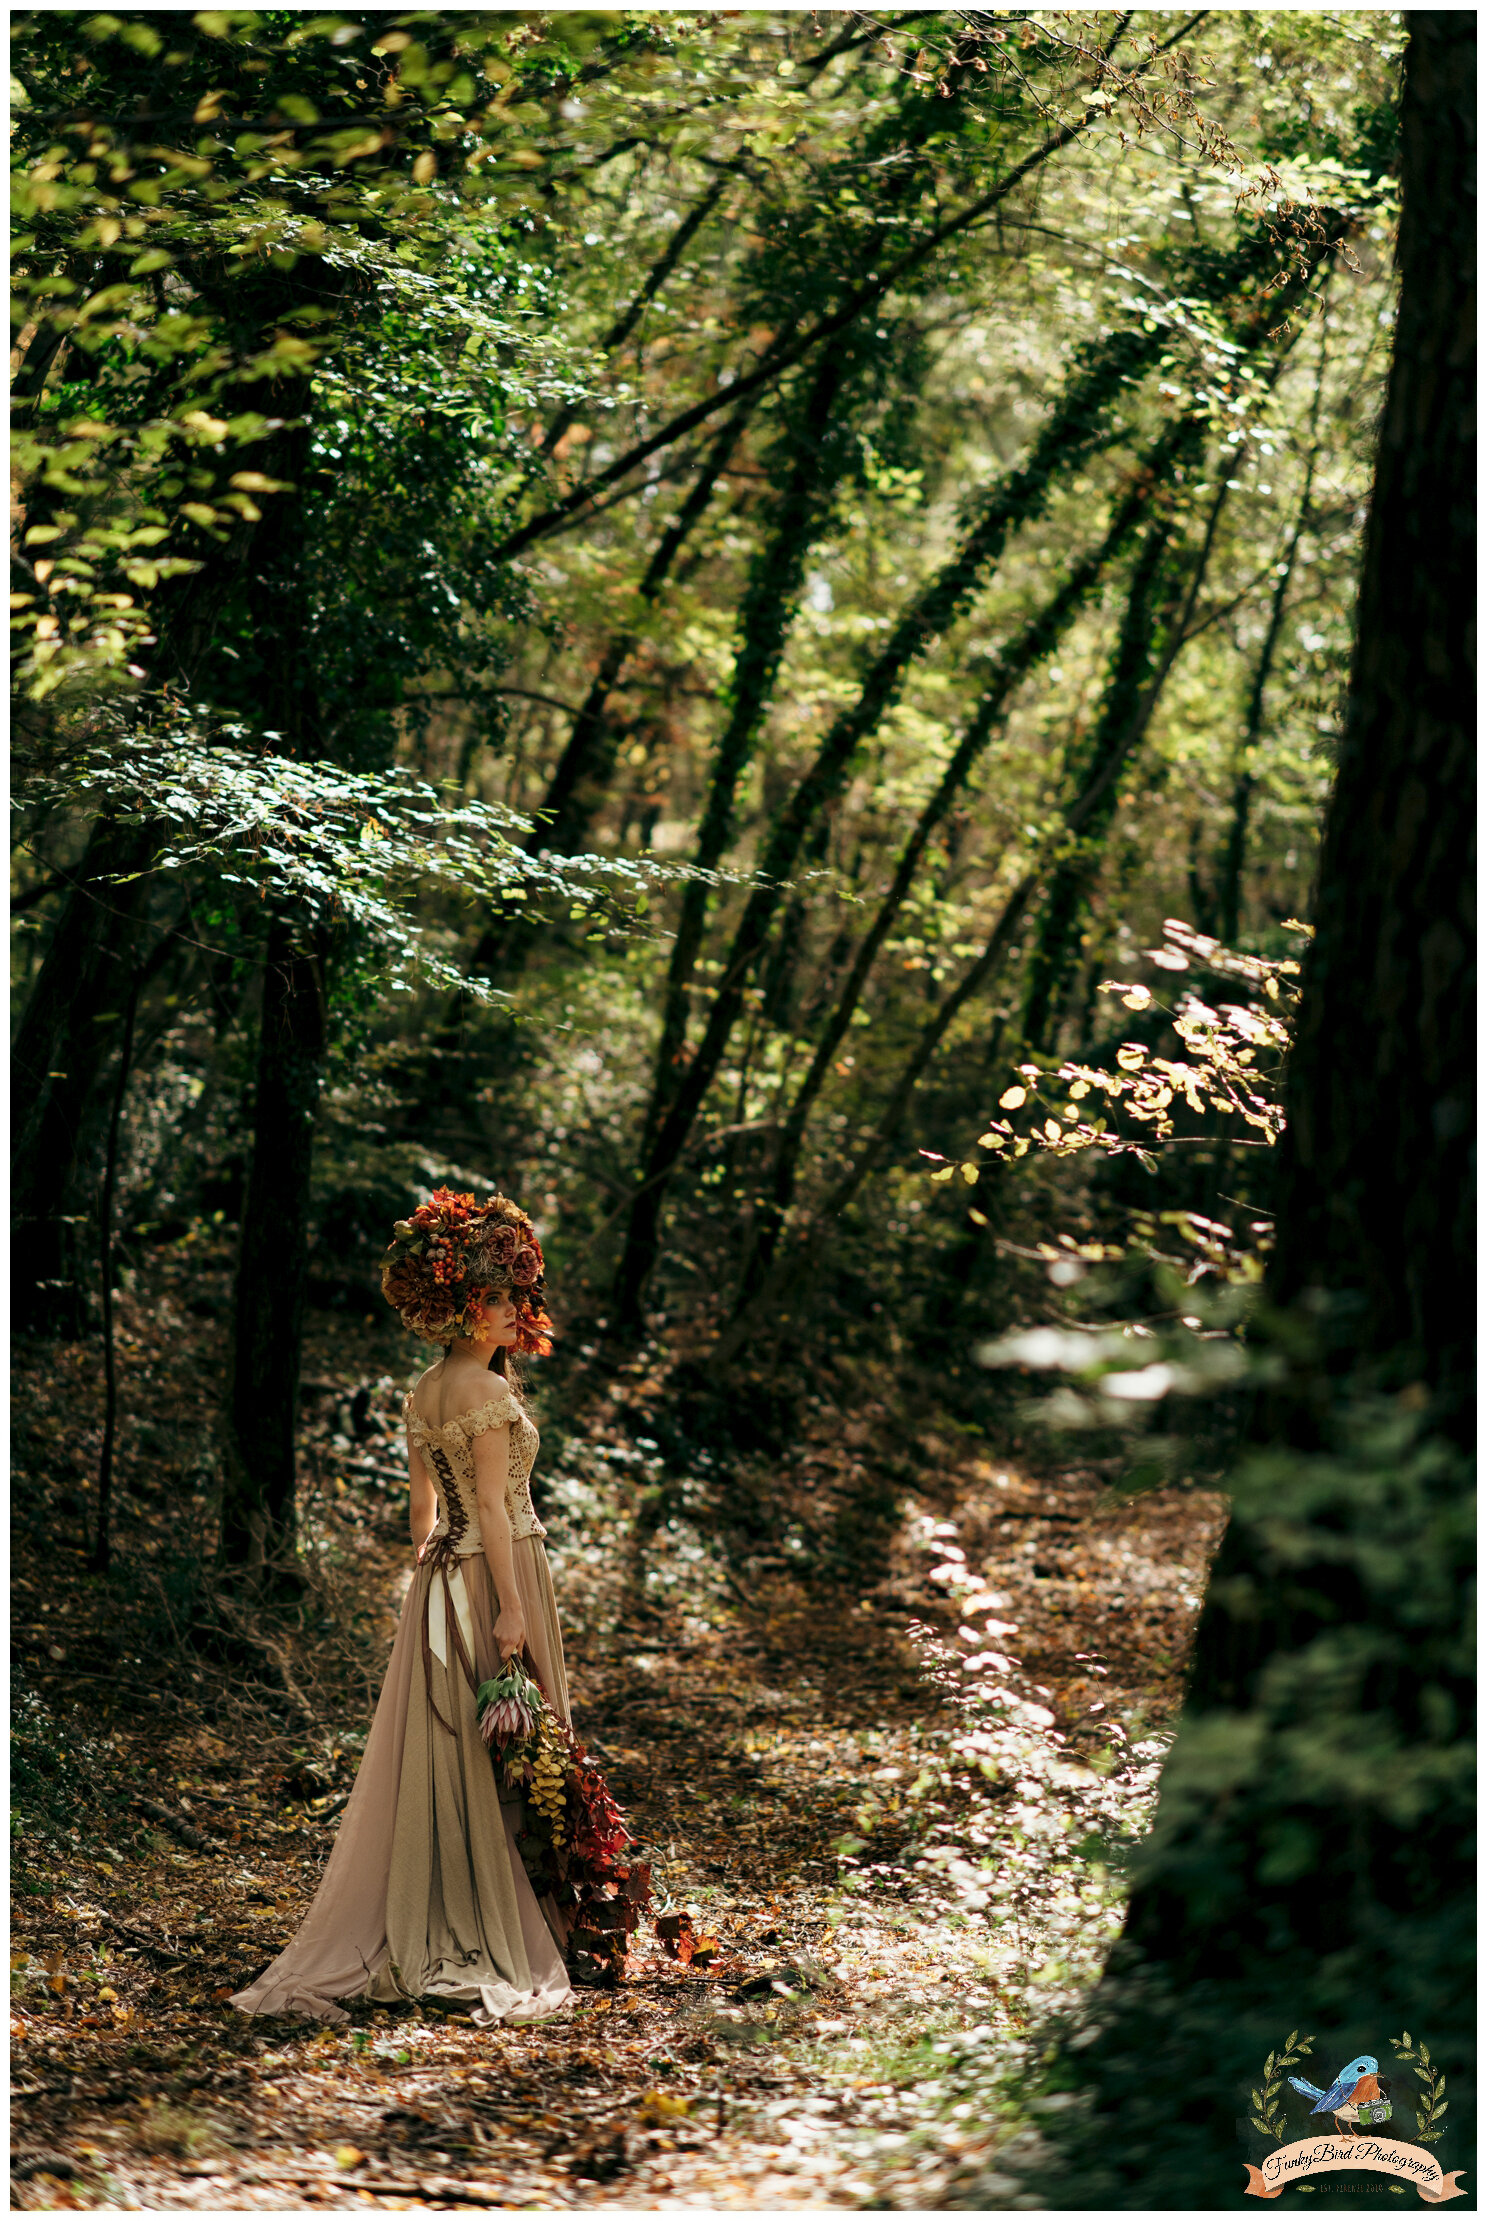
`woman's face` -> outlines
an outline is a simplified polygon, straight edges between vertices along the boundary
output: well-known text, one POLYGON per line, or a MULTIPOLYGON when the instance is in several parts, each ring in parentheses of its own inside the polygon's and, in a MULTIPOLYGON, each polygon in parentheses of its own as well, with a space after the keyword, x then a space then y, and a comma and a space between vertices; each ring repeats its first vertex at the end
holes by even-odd
POLYGON ((518 1337, 517 1311, 508 1294, 496 1293, 489 1298, 482 1311, 483 1329, 481 1339, 503 1348, 513 1347, 518 1337))

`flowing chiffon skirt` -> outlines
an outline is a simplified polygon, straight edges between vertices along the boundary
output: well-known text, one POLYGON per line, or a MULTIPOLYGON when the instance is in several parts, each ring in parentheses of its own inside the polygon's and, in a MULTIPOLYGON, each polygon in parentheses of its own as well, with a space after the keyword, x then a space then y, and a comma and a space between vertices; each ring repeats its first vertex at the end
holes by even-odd
MULTIPOLYGON (((477 2023, 535 2020, 557 2012, 571 1995, 563 1957, 564 1922, 550 1899, 539 1905, 515 1845, 524 1806, 500 1795, 488 1749, 479 1735, 474 1694, 459 1653, 471 1657, 477 1683, 494 1675, 500 1665, 492 1630, 499 1606, 484 1555, 470 1555, 445 1566, 425 1561, 410 1586, 361 1766, 315 1899, 293 1939, 261 1976, 231 2001, 248 2014, 298 2014, 336 2023, 347 2019, 339 2001, 358 1997, 383 2002, 430 1996, 471 2005, 477 2023)), ((552 1707, 567 1721, 569 1702, 555 1598, 541 1538, 516 1538, 513 1558, 531 1654, 552 1707)))

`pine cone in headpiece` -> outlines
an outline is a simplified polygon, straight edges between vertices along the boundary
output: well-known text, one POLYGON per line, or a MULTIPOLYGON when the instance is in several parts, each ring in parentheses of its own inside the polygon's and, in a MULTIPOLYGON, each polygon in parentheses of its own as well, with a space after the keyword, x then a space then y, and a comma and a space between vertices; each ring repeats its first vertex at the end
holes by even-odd
POLYGON ((477 1205, 475 1196, 439 1188, 406 1219, 397 1222, 382 1270, 383 1291, 407 1328, 431 1341, 446 1343, 477 1330, 483 1306, 493 1294, 507 1294, 517 1312, 517 1350, 525 1354, 549 1355, 551 1322, 543 1306, 544 1269, 541 1247, 530 1219, 510 1200, 498 1194, 477 1205))

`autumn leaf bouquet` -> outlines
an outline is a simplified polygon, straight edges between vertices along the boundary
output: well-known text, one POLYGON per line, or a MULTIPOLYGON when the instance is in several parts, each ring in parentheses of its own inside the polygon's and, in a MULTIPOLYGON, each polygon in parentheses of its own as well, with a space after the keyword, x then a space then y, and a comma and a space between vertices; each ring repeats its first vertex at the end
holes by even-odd
POLYGON ((597 1765, 550 1705, 536 1676, 519 1656, 514 1655, 476 1691, 478 1721, 502 1787, 526 1799, 526 1824, 517 1840, 525 1869, 538 1895, 550 1894, 571 1921, 571 1950, 609 1963, 622 1956, 651 1896, 650 1867, 626 1856, 632 1843, 624 1818, 597 1765))

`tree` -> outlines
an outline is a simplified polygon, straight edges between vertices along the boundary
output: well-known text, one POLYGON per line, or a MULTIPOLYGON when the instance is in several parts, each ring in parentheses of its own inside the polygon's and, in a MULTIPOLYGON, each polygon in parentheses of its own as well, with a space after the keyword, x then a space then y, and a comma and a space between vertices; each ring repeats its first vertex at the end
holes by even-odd
MULTIPOLYGON (((576 1311, 604 1312, 622 1239, 644 1296, 710 1334, 789 1267, 791 1316, 808 1340, 853 1334, 863 1247, 919 1333, 955 1264, 946 1189, 915 1198, 916 1143, 967 1109, 1022 1008, 1049 878, 1071 840, 1090 842, 1062 1032, 1080 1034, 1103 946, 1172 909, 1190 826, 1212 826, 1232 791, 1267 609, 1273 632, 1243 870, 1247 929, 1303 907, 1385 334, 1376 272, 1391 218, 1381 115, 1394 19, 1061 17, 556 16, 72 16, 35 10, 17 19, 18 546, 17 1259, 44 1331, 87 1332, 96 1245, 83 1237, 105 1158, 125 985, 138 986, 138 1031, 118 1133, 114 1255, 126 1275, 169 1240, 241 1241, 229 1555, 287 1546, 298 1306, 373 1296, 377 1229, 417 1185, 487 1178, 542 1199, 555 1269, 576 1311), (1097 729, 1135 547, 1153 518, 1139 466, 1183 422, 1202 434, 1181 502, 1213 528, 1183 649, 1124 756, 1097 729), (1328 462, 1305 509, 1303 414, 1280 363, 1306 365, 1328 462), (1214 117, 1260 72, 1266 120, 1241 152, 1214 117), (1332 211, 1349 247, 1330 290, 1326 364, 1306 295, 1334 257, 1332 211), (1064 378, 1084 364, 1088 422, 1058 424, 1064 378)), ((957 1334, 1008 1297, 1002 1263, 969 1287, 957 1334)), ((1030 1209, 1014 1180, 999 1234, 1030 1209)))
POLYGON ((1424 10, 1411 17, 1403 110, 1399 314, 1359 599, 1347 726, 1322 850, 1315 940, 1305 968, 1279 1175, 1278 1242, 1268 1282, 1270 1348, 1286 1357, 1285 1381, 1265 1394, 1201 1617, 1186 1707, 1124 1927, 1096 2005, 1097 2040, 1076 2071, 1094 2084, 1069 2177, 1078 2203, 1227 2205, 1238 2195, 1240 2150, 1230 2128, 1261 2061, 1291 2027, 1324 2028, 1342 2058, 1406 2027, 1424 2036, 1453 2085, 1453 2156, 1470 2157, 1472 1986, 1470 1511, 1473 1060, 1473 764, 1474 18, 1424 10))

